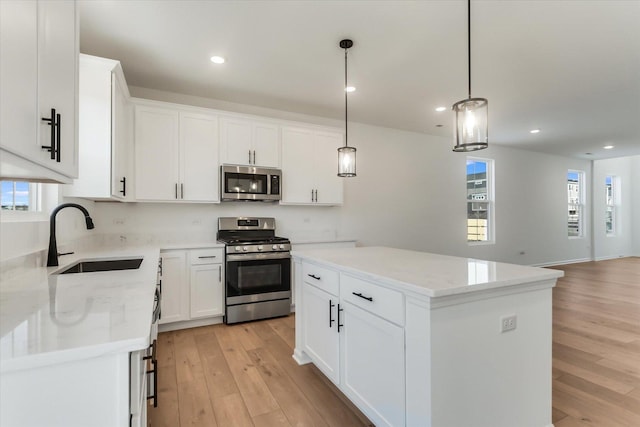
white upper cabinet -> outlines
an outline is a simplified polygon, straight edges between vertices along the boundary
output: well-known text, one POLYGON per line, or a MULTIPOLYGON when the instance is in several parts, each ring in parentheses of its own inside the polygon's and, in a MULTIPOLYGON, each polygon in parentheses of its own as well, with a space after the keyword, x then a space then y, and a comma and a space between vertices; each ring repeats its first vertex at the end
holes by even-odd
POLYGON ((280 144, 278 131, 278 126, 274 124, 242 119, 230 118, 220 118, 221 128, 221 163, 228 164, 248 165, 279 168, 280 164, 280 144))
POLYGON ((133 109, 129 99, 129 93, 120 63, 113 60, 86 55, 80 55, 79 98, 79 178, 65 190, 65 196, 99 199, 133 200, 133 166, 132 162, 133 152, 133 109))
MULTIPOLYGON (((66 0, 55 1, 1 0, 0 5, 0 96, 0 119, 2 123, 0 134, 0 148, 11 154, 10 158, 20 158, 34 164, 33 173, 24 164, 17 178, 30 178, 46 180, 39 166, 51 171, 50 180, 65 182, 64 177, 76 177, 78 173, 77 130, 78 36, 76 1, 66 0)), ((12 165, 3 161, 2 177, 12 173, 12 165)))
POLYGON ((343 203, 343 180, 337 176, 337 149, 342 145, 343 135, 337 132, 321 131, 312 128, 292 127, 282 127, 282 168, 283 174, 282 197, 281 204, 339 205, 343 203))
POLYGON ((137 105, 135 112, 135 139, 136 199, 143 201, 172 201, 219 202, 218 116, 188 111, 168 106, 137 105))
POLYGON ((180 112, 180 168, 181 200, 188 201, 212 202, 219 201, 219 188, 218 121, 216 116, 194 113, 180 112))

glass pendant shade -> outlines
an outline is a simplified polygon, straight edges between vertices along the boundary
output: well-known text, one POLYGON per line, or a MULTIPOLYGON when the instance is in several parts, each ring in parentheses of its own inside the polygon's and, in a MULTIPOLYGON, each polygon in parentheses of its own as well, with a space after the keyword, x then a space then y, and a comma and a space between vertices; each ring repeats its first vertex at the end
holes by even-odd
POLYGON ((456 103, 451 107, 454 112, 455 140, 454 152, 466 152, 484 149, 488 147, 488 101, 484 98, 469 98, 456 103))
POLYGON ((345 146, 338 148, 338 177, 356 177, 356 148, 354 147, 345 146))

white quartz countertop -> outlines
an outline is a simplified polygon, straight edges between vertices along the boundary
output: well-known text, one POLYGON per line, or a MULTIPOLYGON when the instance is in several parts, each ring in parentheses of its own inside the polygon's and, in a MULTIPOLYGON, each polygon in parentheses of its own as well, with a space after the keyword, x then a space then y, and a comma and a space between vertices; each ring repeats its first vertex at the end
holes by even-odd
POLYGON ((302 250, 292 252, 292 258, 318 263, 398 288, 415 292, 431 297, 439 297, 540 281, 553 280, 563 276, 564 272, 557 270, 450 256, 384 247, 356 247, 358 248, 302 250))
POLYGON ((0 369, 2 373, 89 358, 111 353, 129 352, 146 348, 150 344, 149 339, 158 266, 159 249, 146 247, 95 251, 59 257, 60 266, 31 269, 15 278, 3 283, 0 292, 0 369), (52 274, 79 260, 143 257, 140 269, 70 274, 52 274))

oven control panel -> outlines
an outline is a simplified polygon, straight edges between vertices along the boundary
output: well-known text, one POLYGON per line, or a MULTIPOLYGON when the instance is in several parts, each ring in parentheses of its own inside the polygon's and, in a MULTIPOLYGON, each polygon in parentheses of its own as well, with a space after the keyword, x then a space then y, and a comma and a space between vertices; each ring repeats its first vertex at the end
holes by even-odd
POLYGON ((232 245, 226 246, 226 253, 242 253, 277 252, 286 252, 290 251, 291 247, 291 243, 283 243, 281 244, 252 244, 232 245))

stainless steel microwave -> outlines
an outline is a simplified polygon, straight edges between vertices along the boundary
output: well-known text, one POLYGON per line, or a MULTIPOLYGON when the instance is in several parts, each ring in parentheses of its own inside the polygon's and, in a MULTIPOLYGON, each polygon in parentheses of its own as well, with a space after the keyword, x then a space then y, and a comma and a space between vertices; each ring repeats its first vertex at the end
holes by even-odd
POLYGON ((277 169, 232 165, 221 165, 221 201, 265 201, 274 202, 281 200, 281 170, 277 169))

